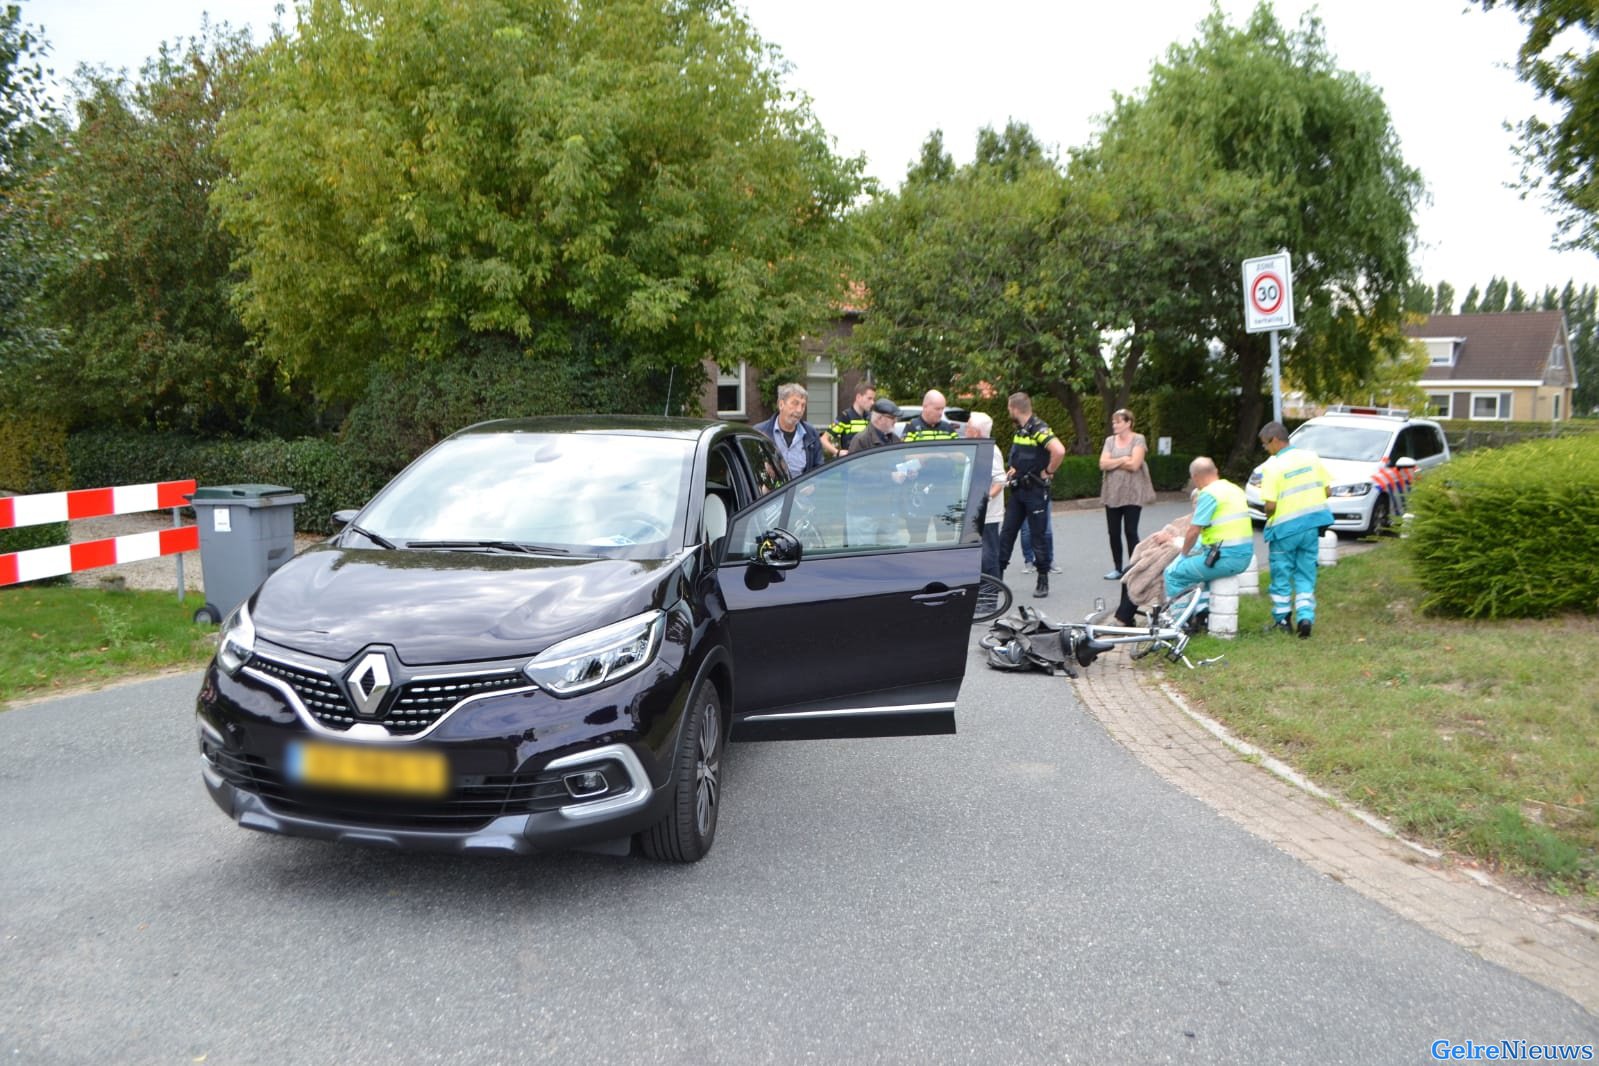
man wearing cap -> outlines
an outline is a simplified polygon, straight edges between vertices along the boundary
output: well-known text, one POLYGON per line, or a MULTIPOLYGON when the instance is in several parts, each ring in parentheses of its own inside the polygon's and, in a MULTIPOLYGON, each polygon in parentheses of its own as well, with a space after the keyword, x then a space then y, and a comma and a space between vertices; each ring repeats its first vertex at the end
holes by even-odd
MULTIPOLYGON (((903 509, 905 497, 903 485, 915 477, 913 473, 884 466, 874 461, 864 461, 851 468, 847 493, 847 529, 851 545, 878 546, 905 544, 908 539, 903 509)), ((897 405, 889 398, 879 398, 871 405, 868 426, 855 437, 850 445, 850 455, 856 455, 881 447, 901 443, 894 431, 897 421, 897 405)))
POLYGON ((869 408, 869 422, 851 441, 849 447, 852 453, 880 446, 899 443, 899 439, 894 433, 898 409, 896 404, 887 397, 873 400, 869 408))

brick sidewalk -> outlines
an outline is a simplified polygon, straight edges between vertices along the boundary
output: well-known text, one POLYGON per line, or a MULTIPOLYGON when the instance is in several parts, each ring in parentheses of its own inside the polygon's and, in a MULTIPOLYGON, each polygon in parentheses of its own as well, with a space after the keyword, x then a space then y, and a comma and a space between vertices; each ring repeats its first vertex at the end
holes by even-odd
POLYGON ((1073 684, 1082 704, 1112 736, 1165 779, 1300 861, 1480 956, 1572 998, 1589 1011, 1599 1015, 1599 924, 1560 908, 1557 902, 1521 897, 1422 848, 1400 840, 1367 815, 1352 811, 1280 765, 1227 736, 1220 726, 1187 709, 1175 695, 1155 686, 1152 676, 1118 651, 1103 656, 1073 684))

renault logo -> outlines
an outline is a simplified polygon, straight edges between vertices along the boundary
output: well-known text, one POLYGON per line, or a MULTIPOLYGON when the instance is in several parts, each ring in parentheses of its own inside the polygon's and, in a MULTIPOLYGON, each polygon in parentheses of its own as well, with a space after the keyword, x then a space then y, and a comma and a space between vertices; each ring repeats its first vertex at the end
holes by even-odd
POLYGON ((347 676, 348 689, 360 716, 366 718, 376 718, 392 684, 387 656, 380 652, 372 652, 360 659, 347 676))

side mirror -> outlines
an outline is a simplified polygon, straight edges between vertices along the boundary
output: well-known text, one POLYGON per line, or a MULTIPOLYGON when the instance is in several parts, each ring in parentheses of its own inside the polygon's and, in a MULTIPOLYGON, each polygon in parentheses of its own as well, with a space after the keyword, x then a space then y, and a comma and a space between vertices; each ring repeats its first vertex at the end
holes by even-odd
POLYGON ((343 509, 332 513, 330 520, 331 532, 336 533, 341 531, 355 519, 359 511, 355 509, 343 509))
POLYGON ((776 571, 792 570, 799 565, 803 552, 803 546, 796 536, 783 529, 774 529, 761 534, 757 539, 753 560, 760 565, 776 571))
POLYGON ((1397 460, 1393 465, 1398 469, 1413 469, 1418 465, 1415 459, 1407 456, 1397 460))

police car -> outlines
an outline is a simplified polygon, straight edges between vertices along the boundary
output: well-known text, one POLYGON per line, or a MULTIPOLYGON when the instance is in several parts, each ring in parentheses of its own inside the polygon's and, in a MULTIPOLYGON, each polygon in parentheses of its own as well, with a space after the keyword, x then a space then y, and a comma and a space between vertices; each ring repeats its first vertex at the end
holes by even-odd
MULTIPOLYGON (((1435 421, 1413 418, 1403 409, 1339 406, 1302 424, 1290 436, 1291 444, 1309 449, 1322 459, 1332 478, 1328 499, 1336 531, 1355 535, 1376 533, 1391 524, 1393 496, 1382 488, 1392 481, 1403 488, 1418 474, 1450 460, 1449 446, 1441 427, 1435 421)), ((1258 524, 1266 521, 1261 495, 1262 467, 1258 465, 1249 477, 1245 490, 1251 516, 1258 524)))

